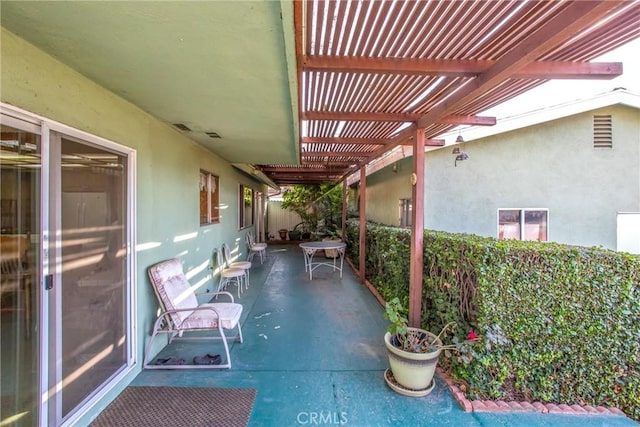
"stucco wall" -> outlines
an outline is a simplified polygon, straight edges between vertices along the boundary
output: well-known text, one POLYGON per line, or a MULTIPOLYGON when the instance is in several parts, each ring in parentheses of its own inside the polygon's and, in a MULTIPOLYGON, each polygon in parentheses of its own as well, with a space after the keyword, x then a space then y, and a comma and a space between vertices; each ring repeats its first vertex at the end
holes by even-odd
POLYGON ((426 157, 426 199, 425 228, 461 232, 497 237, 497 209, 502 208, 549 208, 549 240, 578 245, 601 245, 608 248, 616 249, 616 212, 621 211, 638 211, 640 207, 640 115, 639 110, 623 106, 613 106, 466 143, 463 149, 468 153, 469 159, 455 166, 450 147, 428 153, 426 157), (611 114, 613 126, 613 149, 596 149, 592 148, 593 114, 611 114))
MULTIPOLYGON (((640 111, 634 108, 616 105, 465 143, 463 149, 470 157, 454 166, 454 158, 449 147, 427 152, 425 156, 425 228, 444 231, 468 233, 492 237, 497 237, 497 211, 501 208, 544 208, 549 210, 549 241, 588 246, 599 245, 616 250, 616 214, 621 211, 640 212, 640 111), (613 149, 593 149, 593 114, 611 114, 613 127, 613 149)), ((398 225, 398 202, 400 198, 411 197, 410 175, 412 166, 409 158, 398 162, 398 169, 395 174, 389 166, 367 177, 367 219, 391 225, 398 225)))
POLYGON ((396 172, 393 171, 393 165, 388 166, 381 170, 367 177, 366 210, 366 216, 368 220, 395 226, 399 226, 399 200, 403 198, 412 198, 412 189, 410 181, 410 177, 412 169, 412 158, 408 158, 396 162, 396 172))
POLYGON ((157 308, 157 302, 147 278, 146 268, 155 262, 174 257, 182 258, 192 283, 211 288, 210 266, 213 249, 224 242, 246 254, 243 237, 246 230, 238 231, 238 183, 265 192, 260 184, 235 170, 229 163, 193 142, 125 100, 108 91, 2 28, 1 59, 1 101, 137 150, 137 246, 149 248, 137 251, 137 305, 134 310, 137 321, 137 362, 142 361, 142 349, 148 338, 157 308), (198 189, 200 168, 219 175, 221 223, 202 227, 199 223, 199 196, 198 189))

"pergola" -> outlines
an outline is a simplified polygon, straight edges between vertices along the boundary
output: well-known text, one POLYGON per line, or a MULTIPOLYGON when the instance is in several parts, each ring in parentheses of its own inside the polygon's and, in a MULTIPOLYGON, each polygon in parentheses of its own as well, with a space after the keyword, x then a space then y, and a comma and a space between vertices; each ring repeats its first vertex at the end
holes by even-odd
MULTIPOLYGON (((400 145, 411 145, 413 149, 412 194, 413 198, 409 301, 409 321, 414 326, 419 326, 422 294, 424 185, 424 146, 442 146, 445 142, 437 136, 459 125, 492 126, 497 119, 477 114, 552 79, 609 79, 622 74, 622 63, 589 62, 594 58, 640 35, 640 2, 578 1, 360 1, 333 1, 311 0, 293 3, 298 84, 298 104, 300 124, 300 165, 259 165, 258 169, 279 184, 335 182, 342 181, 345 194, 347 176, 360 172, 360 248, 365 245, 366 164, 400 145)), ((365 251, 361 249, 359 263, 360 277, 364 283, 365 251)))
POLYGON ((298 104, 300 123, 300 165, 258 165, 259 169, 278 184, 338 182, 399 145, 413 145, 418 128, 426 146, 439 146, 445 143, 437 136, 459 125, 491 126, 496 118, 477 116, 482 112, 552 79, 610 79, 622 74, 622 65, 618 63, 589 62, 594 58, 640 35, 640 2, 617 1, 334 1, 310 0, 294 2, 294 17, 298 86, 298 104))
MULTIPOLYGON (((410 146, 413 154, 413 222, 410 319, 414 325, 419 317, 424 192, 423 177, 425 149, 445 144, 440 135, 461 125, 490 126, 497 120, 479 114, 551 79, 609 79, 622 74, 622 64, 591 62, 595 58, 640 36, 640 1, 562 1, 314 0, 164 2, 32 2, 3 0, 0 18, 3 27, 115 94, 140 108, 253 177, 272 186, 301 183, 343 182, 343 193, 349 178, 359 176, 361 222, 365 219, 367 169, 371 163, 398 147, 410 146)), ((364 251, 360 251, 360 275, 364 281, 364 251)))

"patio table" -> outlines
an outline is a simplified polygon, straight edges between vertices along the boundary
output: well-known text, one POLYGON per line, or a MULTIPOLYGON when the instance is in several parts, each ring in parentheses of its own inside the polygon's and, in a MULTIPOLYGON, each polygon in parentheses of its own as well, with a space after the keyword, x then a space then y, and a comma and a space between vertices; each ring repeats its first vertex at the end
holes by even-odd
POLYGON ((342 242, 322 241, 316 241, 312 242, 305 242, 299 244, 303 251, 305 262, 305 271, 309 271, 310 279, 312 281, 312 274, 315 269, 321 266, 327 266, 340 271, 340 278, 342 278, 342 274, 343 264, 346 246, 346 243, 342 242), (318 250, 334 250, 338 252, 338 257, 333 257, 332 262, 324 261, 314 260, 314 256, 318 250), (339 264, 335 261, 339 256, 339 264))

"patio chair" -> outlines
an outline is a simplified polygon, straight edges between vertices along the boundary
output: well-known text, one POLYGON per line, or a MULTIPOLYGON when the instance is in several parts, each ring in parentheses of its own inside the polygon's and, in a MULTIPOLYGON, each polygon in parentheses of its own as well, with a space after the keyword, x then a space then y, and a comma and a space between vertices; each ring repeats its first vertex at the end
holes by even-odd
POLYGON ((216 263, 220 273, 218 291, 223 291, 230 284, 236 285, 237 289, 238 298, 240 298, 240 294, 242 290, 243 281, 246 281, 246 274, 244 269, 238 268, 230 268, 227 264, 221 248, 216 248, 215 252, 216 254, 216 263))
POLYGON ((245 236, 245 237, 249 251, 248 260, 249 262, 257 252, 262 264, 264 261, 264 257, 266 252, 267 244, 265 243, 256 243, 253 235, 251 231, 248 231, 245 236))
POLYGON ((242 312, 242 305, 235 303, 232 295, 227 292, 217 292, 200 294, 217 298, 221 295, 227 295, 232 302, 212 302, 200 304, 183 271, 181 261, 174 258, 156 264, 148 268, 148 274, 161 307, 161 312, 154 324, 151 338, 146 348, 143 363, 143 369, 216 369, 231 368, 231 360, 229 350, 228 341, 233 340, 243 343, 240 319, 242 312), (160 364, 151 364, 149 358, 153 345, 154 340, 158 334, 168 334, 169 344, 174 340, 222 340, 226 357, 226 363, 214 365, 160 364), (235 327, 238 331, 237 335, 229 337, 225 336, 225 330, 233 330, 235 327), (201 334, 206 331, 213 332, 218 334, 201 334), (194 336, 189 332, 199 332, 194 336), (191 336, 184 336, 185 332, 191 336))
POLYGON ((231 252, 229 247, 225 242, 222 245, 223 256, 226 264, 229 268, 233 268, 242 269, 245 274, 245 289, 248 289, 249 285, 250 271, 251 266, 252 268, 252 263, 248 261, 232 261, 231 256, 231 252))

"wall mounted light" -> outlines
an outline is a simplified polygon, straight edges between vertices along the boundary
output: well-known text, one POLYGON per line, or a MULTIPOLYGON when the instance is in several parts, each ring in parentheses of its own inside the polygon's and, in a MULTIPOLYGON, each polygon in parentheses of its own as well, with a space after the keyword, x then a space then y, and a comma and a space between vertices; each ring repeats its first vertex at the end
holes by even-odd
MULTIPOLYGON (((454 167, 456 167, 458 161, 463 161, 468 159, 468 156, 466 152, 462 151, 462 149, 458 146, 457 146, 453 148, 452 153, 454 155, 456 155, 454 163, 454 167)), ((462 144, 465 142, 464 139, 460 133, 456 138, 455 143, 458 144, 462 144)))
POLYGON ((467 153, 463 152, 462 152, 456 156, 454 163, 454 167, 457 167, 457 162, 459 161, 463 161, 468 159, 468 157, 467 153))

